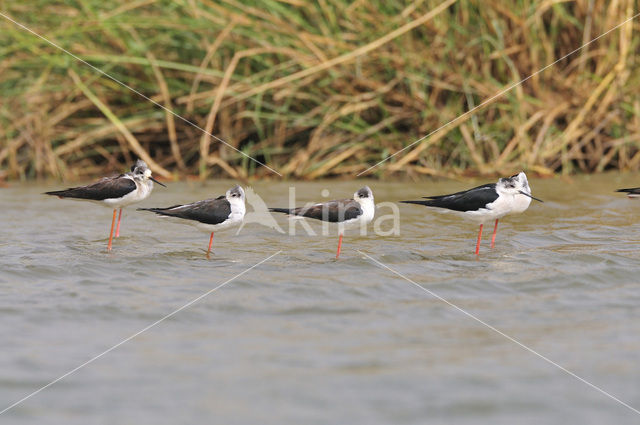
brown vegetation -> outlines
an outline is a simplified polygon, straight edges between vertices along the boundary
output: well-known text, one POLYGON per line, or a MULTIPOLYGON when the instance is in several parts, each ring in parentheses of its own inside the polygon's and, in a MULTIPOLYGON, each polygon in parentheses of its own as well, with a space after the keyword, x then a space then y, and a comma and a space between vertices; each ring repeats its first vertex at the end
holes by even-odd
MULTIPOLYGON (((474 0, 403 1, 288 0, 222 1, 204 0, 111 2, 81 1, 1 2, 1 11, 201 128, 198 129, 0 16, 0 180, 52 176, 65 179, 83 178, 126 167, 138 156, 148 161, 155 173, 169 178, 192 175, 241 178, 277 176, 246 156, 260 160, 287 177, 307 179, 341 176, 353 176, 440 127, 636 14, 637 4, 631 0, 529 1, 474 0), (230 147, 206 135, 202 130, 227 142, 230 147)), ((370 176, 504 174, 524 168, 541 174, 640 169, 640 113, 637 20, 633 20, 542 72, 370 171, 370 176)))

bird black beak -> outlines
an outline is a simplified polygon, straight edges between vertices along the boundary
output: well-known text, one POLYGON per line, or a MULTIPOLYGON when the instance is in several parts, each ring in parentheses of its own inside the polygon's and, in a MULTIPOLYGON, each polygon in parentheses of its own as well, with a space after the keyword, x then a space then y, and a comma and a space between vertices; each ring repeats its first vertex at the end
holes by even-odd
POLYGON ((532 199, 540 202, 542 203, 545 202, 540 199, 536 198, 529 194, 523 191, 519 191, 519 193, 531 198, 532 199))
POLYGON ((159 181, 152 177, 148 177, 151 178, 149 179, 156 183, 166 188, 167 186, 159 181))

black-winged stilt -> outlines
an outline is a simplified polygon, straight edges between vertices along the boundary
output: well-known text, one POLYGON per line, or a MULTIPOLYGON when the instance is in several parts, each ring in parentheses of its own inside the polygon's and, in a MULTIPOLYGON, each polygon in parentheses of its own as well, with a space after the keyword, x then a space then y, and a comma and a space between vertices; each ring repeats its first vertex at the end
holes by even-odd
POLYGON ((521 213, 528 208, 532 199, 543 202, 539 199, 532 196, 525 172, 506 178, 499 179, 497 183, 486 184, 467 190, 447 195, 429 196, 425 200, 409 201, 400 201, 402 202, 446 209, 460 212, 479 223, 479 230, 475 253, 478 256, 482 234, 483 226, 488 221, 495 220, 494 230, 492 235, 491 248, 495 247, 495 241, 499 219, 508 214, 521 213))
POLYGON ((110 251, 112 247, 112 240, 117 209, 120 210, 116 227, 115 238, 119 237, 120 224, 122 216, 122 208, 141 201, 148 197, 152 191, 154 181, 164 187, 166 186, 152 177, 152 173, 143 160, 138 160, 131 168, 131 171, 114 177, 105 177, 95 183, 85 186, 70 188, 64 190, 47 192, 44 194, 73 199, 94 201, 113 209, 113 215, 108 245, 107 249, 110 251))
POLYGON ((211 250, 214 234, 214 232, 238 225, 242 222, 246 212, 245 203, 245 194, 243 189, 239 186, 235 186, 227 191, 225 195, 220 196, 214 199, 209 199, 183 205, 179 205, 163 208, 139 208, 138 210, 152 211, 158 215, 177 218, 184 220, 184 223, 192 225, 203 232, 210 233, 210 239, 207 254, 207 258, 211 250))
POLYGON ((353 198, 349 199, 335 200, 303 207, 295 208, 270 208, 269 211, 284 213, 294 217, 301 217, 310 218, 327 222, 336 223, 339 225, 339 238, 336 256, 337 260, 340 254, 343 235, 345 228, 354 226, 364 222, 365 224, 370 222, 374 218, 375 208, 373 193, 369 187, 365 186, 354 193, 353 198))
POLYGON ((629 198, 633 198, 640 197, 640 187, 635 188, 619 189, 615 192, 625 192, 629 198))

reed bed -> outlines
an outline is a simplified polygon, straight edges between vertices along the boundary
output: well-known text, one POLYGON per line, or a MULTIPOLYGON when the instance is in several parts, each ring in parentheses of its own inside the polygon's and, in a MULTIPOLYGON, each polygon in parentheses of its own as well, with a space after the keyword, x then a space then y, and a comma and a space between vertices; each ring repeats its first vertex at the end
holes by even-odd
MULTIPOLYGON (((0 10, 115 78, 231 145, 236 151, 12 23, 0 17, 0 179, 54 178, 79 179, 125 168, 138 156, 148 161, 155 173, 168 178, 197 177, 268 178, 277 176, 242 154, 257 158, 288 178, 351 177, 398 151, 630 17, 639 9, 636 1, 488 0, 389 1, 385 0, 147 0, 107 2, 100 0, 37 0, 18 2, 0 0, 0 10)), ((544 174, 640 169, 640 113, 637 20, 632 21, 513 89, 482 108, 407 149, 367 174, 376 178, 507 174, 522 169, 544 174)))

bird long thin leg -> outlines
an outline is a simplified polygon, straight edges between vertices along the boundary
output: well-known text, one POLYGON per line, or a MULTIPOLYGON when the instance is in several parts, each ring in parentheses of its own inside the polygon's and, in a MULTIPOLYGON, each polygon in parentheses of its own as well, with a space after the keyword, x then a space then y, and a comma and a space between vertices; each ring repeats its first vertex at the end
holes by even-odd
POLYGON ((211 232, 209 244, 207 254, 207 257, 211 251, 214 236, 214 232, 211 232))
POLYGON ((343 237, 342 233, 341 235, 340 233, 339 238, 338 246, 337 248, 336 259, 338 259, 340 254, 342 241, 343 237))
POLYGON ((495 246, 495 241, 497 232, 498 224, 498 220, 500 219, 496 219, 493 233, 491 243, 491 248, 494 248, 495 246))
POLYGON ((479 255, 479 250, 482 236, 483 224, 480 224, 479 229, 476 248, 475 253, 475 255, 479 255))
POLYGON ((116 217, 117 209, 114 209, 113 212, 112 222, 111 227, 108 245, 107 250, 110 251, 111 251, 112 247, 112 241, 115 223, 116 217))
POLYGON ((119 237, 120 229, 120 225, 122 214, 122 208, 120 208, 119 211, 118 219, 117 224, 115 236, 117 238, 119 237))

